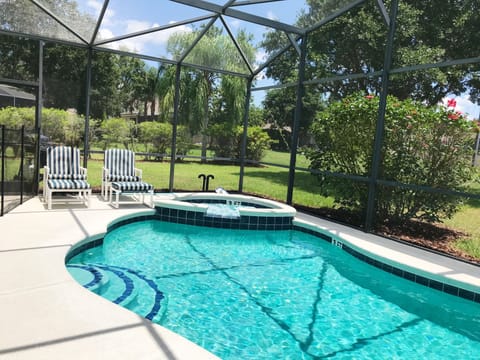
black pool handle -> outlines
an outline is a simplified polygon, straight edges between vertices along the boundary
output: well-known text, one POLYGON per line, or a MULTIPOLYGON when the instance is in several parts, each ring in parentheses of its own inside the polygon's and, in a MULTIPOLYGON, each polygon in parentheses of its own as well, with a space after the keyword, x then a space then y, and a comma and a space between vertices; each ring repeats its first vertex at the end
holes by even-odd
POLYGON ((207 175, 203 174, 199 174, 198 177, 198 178, 202 178, 203 181, 202 186, 202 191, 204 192, 208 191, 209 185, 209 181, 210 179, 214 179, 214 175, 211 174, 207 175))
POLYGON ((209 189, 209 181, 210 179, 214 179, 214 175, 210 174, 208 176, 207 174, 206 181, 206 191, 210 190, 209 189))

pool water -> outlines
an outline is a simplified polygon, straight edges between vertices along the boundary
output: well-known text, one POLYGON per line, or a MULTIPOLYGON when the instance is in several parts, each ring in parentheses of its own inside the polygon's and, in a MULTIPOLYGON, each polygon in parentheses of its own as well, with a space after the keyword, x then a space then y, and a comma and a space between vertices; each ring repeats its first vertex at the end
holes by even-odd
POLYGON ((182 335, 224 359, 480 359, 480 304, 449 295, 388 274, 357 259, 317 237, 299 231, 254 231, 207 228, 150 220, 121 226, 107 234, 102 246, 89 249, 70 259, 67 265, 73 276, 86 285, 96 283, 95 292, 182 335), (90 272, 92 277, 84 276, 90 272))

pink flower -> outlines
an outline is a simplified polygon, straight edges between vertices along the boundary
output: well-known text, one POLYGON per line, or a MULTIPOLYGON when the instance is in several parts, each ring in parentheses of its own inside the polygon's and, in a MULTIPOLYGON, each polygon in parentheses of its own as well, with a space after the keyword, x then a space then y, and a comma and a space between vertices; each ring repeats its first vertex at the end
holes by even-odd
POLYGON ((370 95, 366 95, 365 98, 369 99, 373 99, 374 97, 374 95, 368 94, 370 95))
POLYGON ((459 119, 461 114, 460 114, 456 112, 457 113, 452 113, 448 114, 448 118, 453 121, 455 121, 459 119))
POLYGON ((452 99, 448 99, 447 103, 447 107, 450 107, 455 108, 457 104, 456 100, 453 97, 452 99))

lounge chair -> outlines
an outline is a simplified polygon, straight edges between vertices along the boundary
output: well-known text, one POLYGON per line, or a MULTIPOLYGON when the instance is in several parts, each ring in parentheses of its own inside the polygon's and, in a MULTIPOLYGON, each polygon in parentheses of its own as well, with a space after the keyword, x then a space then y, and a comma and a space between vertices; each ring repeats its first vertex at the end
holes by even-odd
POLYGON ((47 204, 47 208, 51 210, 52 202, 52 195, 55 193, 78 193, 78 198, 90 208, 91 185, 87 182, 87 170, 80 166, 80 149, 67 146, 47 147, 46 156, 46 166, 44 166, 44 181, 43 192, 44 200, 47 204))
POLYGON ((150 198, 149 206, 153 207, 153 186, 142 181, 142 170, 135 167, 135 154, 132 150, 118 149, 107 149, 104 154, 104 166, 102 174, 102 186, 101 190, 104 200, 108 199, 113 206, 119 208, 119 195, 137 195, 141 194, 141 201, 144 202, 144 195, 148 194, 150 198), (113 201, 113 195, 115 195, 115 201, 113 201))

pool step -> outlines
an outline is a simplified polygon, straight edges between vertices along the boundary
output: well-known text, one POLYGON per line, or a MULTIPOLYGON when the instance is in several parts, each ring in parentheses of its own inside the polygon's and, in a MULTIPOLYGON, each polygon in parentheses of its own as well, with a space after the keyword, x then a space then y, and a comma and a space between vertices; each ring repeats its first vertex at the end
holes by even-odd
POLYGON ((129 304, 136 298, 137 294, 133 280, 121 271, 106 266, 85 264, 68 264, 67 268, 71 275, 83 286, 93 292, 117 304, 125 307, 129 304))
POLYGON ((137 284, 139 292, 143 295, 135 299, 127 308, 138 314, 139 314, 153 322, 160 322, 167 308, 167 299, 164 293, 159 290, 156 283, 152 280, 147 278, 141 274, 136 272, 132 272, 130 273, 136 277, 135 283, 137 284))
POLYGON ((108 275, 103 271, 95 267, 81 264, 72 264, 67 266, 67 269, 74 279, 78 282, 84 287, 93 292, 99 294, 103 287, 107 286, 109 279, 108 275))
POLYGON ((126 268, 96 264, 68 264, 67 269, 72 275, 81 285, 107 299, 132 311, 154 322, 159 322, 165 313, 167 302, 166 296, 159 290, 155 282, 136 271, 126 268), (141 297, 136 296, 141 293, 141 297))
POLYGON ((102 267, 101 269, 106 272, 108 272, 110 281, 104 286, 99 290, 98 294, 107 299, 121 306, 125 307, 129 305, 137 296, 137 291, 133 280, 123 272, 119 270, 113 269, 109 267, 102 267))

